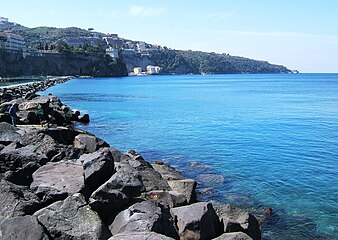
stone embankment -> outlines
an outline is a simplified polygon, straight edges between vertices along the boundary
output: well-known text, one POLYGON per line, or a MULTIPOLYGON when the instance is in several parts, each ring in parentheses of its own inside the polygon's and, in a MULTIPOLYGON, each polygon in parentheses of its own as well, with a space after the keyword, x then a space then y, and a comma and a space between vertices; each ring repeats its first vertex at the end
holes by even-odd
POLYGON ((0 209, 0 239, 123 239, 127 240, 188 239, 234 239, 238 240, 261 239, 261 232, 257 219, 246 211, 229 205, 215 206, 208 202, 197 202, 195 189, 196 181, 192 179, 187 179, 178 171, 160 161, 149 163, 139 154, 133 150, 123 153, 111 147, 108 143, 85 131, 72 127, 72 123, 79 120, 79 113, 62 104, 56 96, 37 96, 34 91, 43 90, 48 83, 42 83, 38 86, 7 89, 1 96, 1 109, 15 102, 19 107, 19 126, 15 127, 5 121, 5 112, 1 112, 0 135, 0 201, 3 205, 0 209), (34 117, 41 108, 44 113, 42 118, 34 117))

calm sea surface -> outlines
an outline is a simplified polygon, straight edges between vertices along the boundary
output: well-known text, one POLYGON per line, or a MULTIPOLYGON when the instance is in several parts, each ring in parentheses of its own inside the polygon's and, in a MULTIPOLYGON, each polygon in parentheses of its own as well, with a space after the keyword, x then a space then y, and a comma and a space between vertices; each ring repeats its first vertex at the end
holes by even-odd
POLYGON ((111 146, 124 151, 131 149, 138 151, 149 161, 161 159, 181 169, 186 176, 199 179, 200 200, 214 199, 220 202, 233 204, 247 208, 261 216, 266 207, 272 207, 275 213, 263 221, 264 239, 338 239, 338 74, 299 74, 297 75, 216 75, 158 76, 115 78, 77 79, 48 89, 44 94, 53 93, 72 108, 89 113, 91 118, 90 124, 80 127, 93 133, 109 142, 111 146), (197 176, 202 173, 218 174, 224 176, 224 182, 217 179, 206 181, 197 176))

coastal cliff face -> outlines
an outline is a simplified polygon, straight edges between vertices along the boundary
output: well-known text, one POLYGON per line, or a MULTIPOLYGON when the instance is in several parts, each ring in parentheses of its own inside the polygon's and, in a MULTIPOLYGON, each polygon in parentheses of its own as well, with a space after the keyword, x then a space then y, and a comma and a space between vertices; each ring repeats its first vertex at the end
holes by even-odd
POLYGON ((51 75, 58 76, 81 75, 85 75, 99 77, 127 76, 127 71, 126 66, 121 62, 113 62, 110 57, 102 57, 93 55, 75 54, 71 53, 65 54, 53 54, 41 56, 29 56, 23 57, 21 52, 12 52, 0 51, 0 77, 12 77, 26 75, 24 76, 33 75, 51 75))

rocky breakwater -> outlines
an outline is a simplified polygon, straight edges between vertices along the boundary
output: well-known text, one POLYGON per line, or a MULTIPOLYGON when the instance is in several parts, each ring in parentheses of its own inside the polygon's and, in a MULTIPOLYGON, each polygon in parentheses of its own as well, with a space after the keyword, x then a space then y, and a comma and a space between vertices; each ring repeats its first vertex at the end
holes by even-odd
MULTIPOLYGON (((19 105, 19 112, 42 108, 46 113, 44 126, 21 125, 15 127, 6 122, 0 122, 0 203, 0 239, 133 239, 241 239, 261 239, 260 227, 255 217, 248 212, 229 205, 214 206, 211 202, 197 202, 195 189, 197 183, 192 179, 186 179, 175 169, 159 161, 150 164, 139 154, 133 150, 123 153, 109 146, 107 142, 89 133, 71 126, 72 118, 66 116, 70 110, 54 96, 41 97, 33 94, 32 97, 14 99, 19 105), (62 117, 62 121, 58 121, 53 111, 58 112, 62 117)), ((27 118, 21 117, 20 122, 25 123, 27 118)))
POLYGON ((65 126, 70 125, 75 121, 86 123, 90 121, 88 114, 81 115, 79 111, 75 110, 71 110, 68 106, 64 105, 57 97, 52 95, 42 96, 37 95, 36 92, 44 90, 58 83, 63 83, 73 78, 71 77, 59 77, 55 78, 51 78, 46 81, 0 89, 0 122, 4 122, 13 123, 9 113, 9 108, 15 103, 17 107, 17 125, 40 125, 47 124, 57 126, 65 126))

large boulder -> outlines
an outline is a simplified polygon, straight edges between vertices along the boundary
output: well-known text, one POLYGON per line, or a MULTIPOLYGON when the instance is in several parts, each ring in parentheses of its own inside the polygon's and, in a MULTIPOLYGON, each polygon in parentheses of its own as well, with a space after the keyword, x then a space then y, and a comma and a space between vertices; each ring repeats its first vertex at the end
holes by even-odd
POLYGON ((0 138, 0 144, 8 144, 15 141, 19 141, 21 137, 19 133, 17 132, 18 130, 19 129, 15 127, 8 123, 4 122, 0 122, 0 133, 1 131, 0 138))
POLYGON ((161 207, 158 206, 154 203, 149 201, 145 201, 140 203, 136 203, 127 209, 119 213, 110 227, 111 232, 113 235, 118 234, 124 232, 149 232, 151 231, 166 235, 177 239, 177 233, 173 225, 172 219, 162 211, 161 207))
POLYGON ((42 225, 40 225, 35 216, 19 216, 21 217, 16 217, 4 220, 1 224, 0 227, 0 238, 6 240, 24 239, 33 240, 49 240, 49 238, 42 225))
POLYGON ((115 162, 127 162, 131 159, 130 156, 117 150, 118 149, 110 148, 110 150, 112 154, 114 161, 115 162))
POLYGON ((157 190, 153 191, 142 193, 142 197, 147 200, 158 202, 163 205, 165 206, 172 207, 177 207, 182 206, 187 204, 187 201, 184 195, 176 191, 170 191, 157 190))
POLYGON ((223 226, 223 232, 231 232, 236 231, 236 232, 240 231, 245 233, 255 240, 260 240, 261 238, 261 232, 259 224, 257 220, 253 215, 246 211, 232 206, 228 204, 216 208, 216 212, 223 226))
POLYGON ((38 163, 32 162, 26 163, 23 167, 18 169, 14 171, 7 171, 4 176, 4 179, 18 185, 30 186, 33 180, 32 175, 40 166, 38 163))
POLYGON ((254 240, 251 237, 246 234, 242 232, 234 232, 230 233, 225 233, 220 236, 216 238, 213 239, 215 240, 254 240))
POLYGON ((128 205, 129 201, 129 199, 125 194, 118 190, 109 188, 108 186, 104 184, 99 188, 95 191, 92 194, 89 199, 89 204, 93 210, 97 212, 100 216, 103 219, 108 221, 115 216, 118 212, 119 211, 123 209, 128 205))
POLYGON ((84 197, 79 193, 68 197, 63 201, 56 202, 38 211, 34 214, 38 219, 38 220, 47 230, 53 239, 90 239, 107 240, 111 235, 107 227, 102 222, 99 217, 87 204, 84 197))
POLYGON ((178 171, 174 168, 163 163, 164 162, 157 161, 157 162, 152 164, 152 166, 156 171, 160 173, 163 179, 168 180, 180 180, 184 179, 184 178, 179 171, 178 171))
POLYGON ((102 140, 92 135, 88 134, 80 134, 76 136, 74 140, 74 147, 77 148, 83 149, 88 152, 91 153, 92 153, 103 147, 109 147, 109 144, 102 140))
POLYGON ((5 219, 17 216, 21 216, 29 214, 33 214, 35 211, 39 209, 41 205, 39 200, 37 196, 33 193, 26 187, 16 185, 4 180, 0 181, 0 200, 1 204, 0 213, 0 222, 5 219))
POLYGON ((173 240, 173 238, 168 237, 164 235, 153 232, 125 232, 117 234, 107 240, 173 240))
POLYGON ((93 190, 97 189, 101 185, 105 182, 113 175, 114 169, 114 162, 109 148, 103 148, 91 154, 84 154, 77 160, 83 164, 84 174, 85 180, 87 185, 93 190))
POLYGON ((30 187, 37 195, 42 201, 48 203, 64 199, 69 196, 75 193, 84 191, 84 176, 82 165, 77 164, 72 162, 57 162, 55 163, 50 163, 43 166, 33 173, 33 181, 30 187))
POLYGON ((177 226, 178 232, 181 239, 211 239, 218 236, 220 232, 220 224, 219 220, 211 203, 200 202, 187 206, 172 208, 170 211, 174 219, 177 226))
POLYGON ((142 180, 142 178, 139 171, 136 170, 128 164, 118 163, 116 167, 116 173, 111 177, 107 183, 108 184, 110 185, 110 188, 122 190, 120 191, 124 193, 130 198, 139 196, 141 192, 145 189, 142 180))
POLYGON ((4 148, 0 153, 0 172, 4 172, 10 170, 14 171, 18 169, 23 167, 30 162, 34 162, 40 164, 40 165, 44 165, 48 160, 47 156, 40 151, 37 150, 35 146, 30 145, 22 147, 22 145, 17 143, 12 143, 4 148))
POLYGON ((196 190, 195 192, 196 186, 197 184, 195 180, 191 179, 184 179, 182 180, 174 180, 168 181, 168 183, 171 189, 180 193, 184 195, 186 199, 188 204, 196 202, 196 190))

